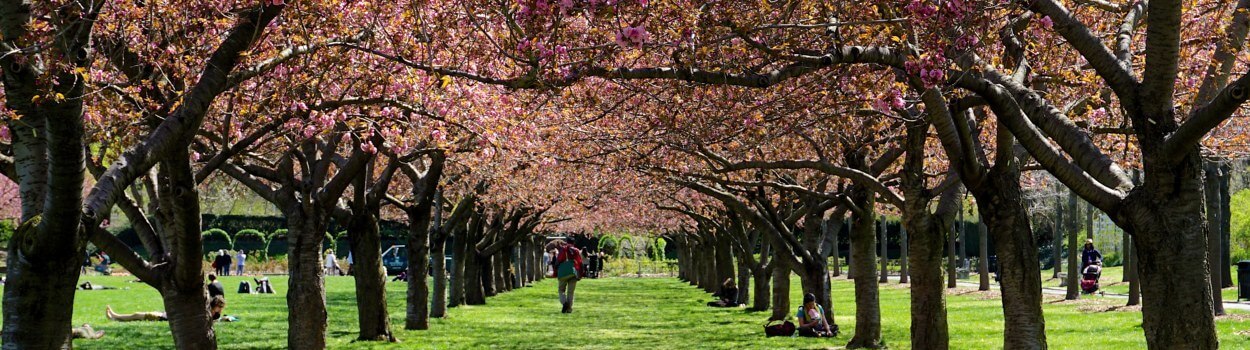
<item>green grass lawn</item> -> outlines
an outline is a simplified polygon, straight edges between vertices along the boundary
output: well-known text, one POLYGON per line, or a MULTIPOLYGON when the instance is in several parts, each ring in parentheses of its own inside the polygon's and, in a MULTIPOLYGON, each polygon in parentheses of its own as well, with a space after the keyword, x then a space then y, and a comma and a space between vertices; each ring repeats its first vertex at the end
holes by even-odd
MULTIPOLYGON (((404 284, 389 284, 388 293, 394 327, 402 343, 388 344, 354 342, 356 321, 352 280, 348 277, 332 277, 328 279, 330 348, 577 348, 665 349, 698 348, 833 348, 846 344, 854 327, 852 284, 843 278, 834 278, 834 312, 844 334, 834 339, 764 338, 761 327, 769 313, 736 309, 713 309, 703 305, 711 296, 673 278, 617 278, 581 281, 578 288, 576 314, 560 315, 553 281, 549 280, 489 299, 486 306, 467 306, 451 309, 448 318, 433 320, 429 331, 402 331, 404 284)), ((76 340, 75 346, 82 349, 172 348, 167 324, 160 322, 115 323, 105 319, 103 310, 106 303, 120 312, 162 309, 157 292, 139 283, 127 283, 124 277, 88 277, 94 283, 130 289, 78 292, 75 308, 75 323, 89 323, 108 334, 103 340, 76 340)), ((1079 348, 1119 349, 1144 348, 1140 312, 1116 308, 1123 300, 1094 298, 1067 303, 1048 296, 1044 307, 1050 346, 1060 349, 1079 348)), ((228 295, 228 313, 241 318, 240 322, 218 324, 219 343, 222 349, 269 349, 285 347, 286 325, 285 278, 273 278, 278 295, 228 295)), ((996 293, 955 289, 948 300, 952 349, 985 349, 1001 347, 1002 315, 996 293)), ((908 289, 892 284, 882 287, 883 333, 891 348, 910 349, 908 289)), ((1237 333, 1250 328, 1250 314, 1238 313, 1219 319, 1221 342, 1227 348, 1250 348, 1250 336, 1237 333)), ((224 277, 224 283, 231 291, 240 278, 224 277)), ((798 279, 794 277, 793 296, 797 308, 798 279)))
MULTIPOLYGON (((1128 294, 1129 287, 1127 282, 1121 282, 1123 278, 1123 267, 1120 266, 1104 268, 1100 281, 1100 288, 1107 293, 1124 294, 1128 294)), ((1043 287, 1060 288, 1060 280, 1053 278, 1053 270, 1046 270, 1042 272, 1043 287)), ((1222 296, 1224 301, 1234 301, 1237 297, 1237 291, 1236 286, 1222 289, 1222 296)), ((974 274, 974 278, 970 281, 977 281, 974 274)), ((1236 278, 1236 272, 1234 272, 1234 278, 1236 278)))

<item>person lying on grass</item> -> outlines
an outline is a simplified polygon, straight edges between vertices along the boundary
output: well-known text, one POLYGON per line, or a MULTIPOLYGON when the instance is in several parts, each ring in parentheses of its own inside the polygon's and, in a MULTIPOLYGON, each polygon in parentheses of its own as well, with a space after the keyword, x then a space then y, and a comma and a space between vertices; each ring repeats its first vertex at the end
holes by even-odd
MULTIPOLYGON (((119 322, 144 321, 168 321, 167 313, 161 311, 145 312, 139 312, 127 314, 119 314, 114 312, 111 306, 106 306, 106 317, 111 320, 119 322)), ((211 314, 214 321, 229 322, 234 322, 239 320, 235 317, 222 314, 226 305, 224 297, 219 296, 214 296, 210 301, 209 305, 211 314)))
POLYGON ((101 339, 104 335, 104 331, 97 331, 92 328, 89 324, 84 324, 80 327, 76 327, 71 329, 72 338, 77 339, 101 339))
POLYGON ((99 285, 95 285, 88 281, 86 281, 79 285, 79 290, 114 290, 118 288, 99 285))
POLYGON ((815 296, 811 293, 806 293, 803 300, 803 304, 798 310, 797 318, 799 325, 798 329, 800 336, 813 337, 831 337, 835 335, 826 319, 823 317, 824 313, 823 307, 815 302, 815 296))

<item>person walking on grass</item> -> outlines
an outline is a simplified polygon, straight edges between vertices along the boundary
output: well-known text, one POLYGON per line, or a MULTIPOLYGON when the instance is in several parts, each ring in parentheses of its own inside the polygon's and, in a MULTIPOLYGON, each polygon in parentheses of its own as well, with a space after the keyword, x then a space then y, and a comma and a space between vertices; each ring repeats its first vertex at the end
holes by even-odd
POLYGON ((558 280, 558 292, 560 301, 562 305, 562 313, 572 313, 572 308, 576 286, 581 277, 583 272, 582 253, 568 241, 563 240, 553 241, 556 252, 554 261, 556 265, 555 273, 558 280))
POLYGON ((236 275, 241 276, 244 274, 245 262, 247 256, 244 250, 240 249, 236 256, 237 260, 236 271, 236 275))

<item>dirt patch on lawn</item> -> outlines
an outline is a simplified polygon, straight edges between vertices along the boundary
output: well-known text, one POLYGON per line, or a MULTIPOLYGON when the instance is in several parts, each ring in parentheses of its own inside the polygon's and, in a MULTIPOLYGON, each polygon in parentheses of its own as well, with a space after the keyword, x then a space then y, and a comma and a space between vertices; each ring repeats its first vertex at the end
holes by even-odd
POLYGON ((1001 293, 996 290, 982 291, 972 288, 961 288, 948 289, 946 294, 953 296, 969 296, 977 298, 979 300, 986 300, 1001 299, 1001 293))
POLYGON ((1140 312, 1141 308, 1140 305, 1131 306, 1107 304, 1106 302, 1102 304, 1094 305, 1084 305, 1077 307, 1078 311, 1086 313, 1118 312, 1140 312))
POLYGON ((1243 321, 1250 320, 1250 314, 1228 314, 1224 315, 1215 317, 1216 320, 1224 320, 1239 321, 1243 321))

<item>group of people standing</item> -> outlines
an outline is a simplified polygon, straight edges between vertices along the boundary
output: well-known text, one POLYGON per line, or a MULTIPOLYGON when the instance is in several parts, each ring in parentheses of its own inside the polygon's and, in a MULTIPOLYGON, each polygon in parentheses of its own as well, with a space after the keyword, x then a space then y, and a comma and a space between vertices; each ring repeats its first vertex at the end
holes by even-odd
POLYGON ((235 275, 243 275, 245 268, 247 255, 245 250, 240 250, 232 257, 230 253, 224 249, 218 251, 218 255, 213 259, 212 266, 216 274, 223 276, 231 276, 231 265, 236 266, 235 275))

